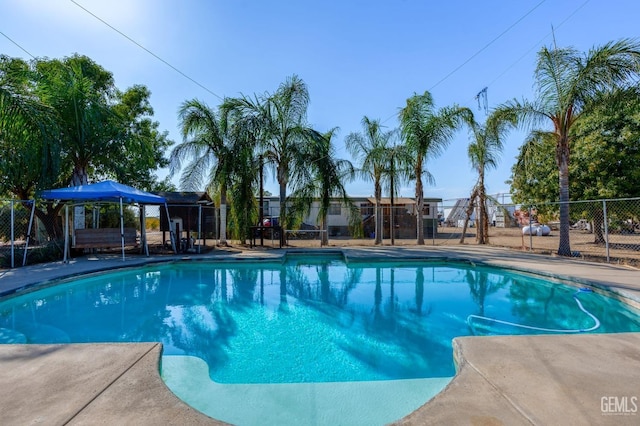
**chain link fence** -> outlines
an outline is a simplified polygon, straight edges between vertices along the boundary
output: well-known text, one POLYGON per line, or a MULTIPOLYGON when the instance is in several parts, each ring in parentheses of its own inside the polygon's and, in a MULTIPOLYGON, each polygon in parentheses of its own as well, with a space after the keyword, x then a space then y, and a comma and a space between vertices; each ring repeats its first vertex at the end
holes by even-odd
POLYGON ((54 260, 61 258, 63 244, 62 222, 57 212, 48 211, 33 200, 0 200, 0 268, 10 268, 24 265, 28 263, 39 263, 54 260))
MULTIPOLYGON (((0 268, 11 268, 31 264, 62 260, 64 256, 64 241, 65 217, 69 221, 67 229, 116 229, 120 236, 120 203, 94 203, 68 204, 68 213, 65 206, 31 200, 0 200, 0 268)), ((174 231, 176 250, 180 253, 203 253, 212 249, 218 240, 217 211, 213 206, 199 205, 170 205, 169 210, 171 229, 164 206, 125 206, 123 213, 123 223, 126 235, 132 234, 132 239, 126 238, 126 252, 132 254, 146 254, 145 245, 145 237, 149 254, 164 254, 173 253, 170 230, 174 231)), ((70 256, 77 256, 89 253, 119 253, 122 248, 118 238, 114 247, 88 248, 76 248, 76 232, 69 231, 70 256)))
MULTIPOLYGON (((640 198, 606 200, 580 201, 569 202, 570 231, 569 236, 572 256, 589 260, 640 265, 640 198)), ((557 252, 559 247, 559 203, 540 203, 528 205, 504 204, 488 202, 489 230, 489 244, 537 253, 552 254, 557 252)), ((460 240, 462 236, 461 232, 468 208, 468 200, 459 200, 457 203, 443 206, 443 234, 448 234, 451 238, 460 240)), ((465 233, 465 242, 474 244, 477 234, 477 227, 482 225, 477 221, 478 206, 473 206, 468 228, 465 233)))
MULTIPOLYGON (((578 201, 569 203, 571 252, 575 258, 640 266, 640 198, 608 200, 578 201)), ((65 208, 31 200, 0 200, 0 268, 8 268, 63 259, 65 208)), ((555 254, 559 246, 559 203, 542 203, 526 205, 499 202, 494 196, 488 203, 489 244, 532 253, 555 254)), ((314 207, 306 217, 284 230, 285 247, 320 247, 322 235, 326 234, 330 246, 373 246, 375 242, 375 215, 372 206, 360 206, 354 221, 346 207, 337 204, 328 211, 326 232, 318 226, 318 208, 314 207)), ((423 218, 424 245, 445 246, 476 244, 478 207, 470 206, 467 198, 430 205, 423 218), (465 230, 464 223, 469 212, 471 213, 465 230)), ((219 242, 219 211, 211 205, 169 205, 169 219, 174 232, 177 251, 181 253, 206 253, 219 242)), ((150 254, 172 253, 170 230, 164 206, 147 206, 143 209, 129 205, 124 212, 125 228, 135 228, 136 244, 127 247, 127 253, 141 254, 145 235, 150 254)), ((391 207, 383 204, 381 232, 383 245, 416 245, 418 231, 415 208, 408 204, 391 207)), ((69 229, 82 222, 86 228, 119 228, 119 206, 115 203, 71 205, 69 211, 69 229)), ((269 247, 279 247, 279 211, 272 209, 264 214, 267 229, 259 229, 253 243, 269 247)), ((72 249, 72 257, 94 252, 119 251, 119 246, 111 249, 72 249)), ((71 244, 73 248, 73 233, 70 232, 71 244)))

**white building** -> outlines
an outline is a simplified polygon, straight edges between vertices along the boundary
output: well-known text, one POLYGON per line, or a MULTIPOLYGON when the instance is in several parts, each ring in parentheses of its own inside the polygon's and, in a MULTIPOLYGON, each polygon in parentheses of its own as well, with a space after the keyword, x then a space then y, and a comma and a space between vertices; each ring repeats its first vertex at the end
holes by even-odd
MULTIPOLYGON (((416 238, 416 204, 413 198, 400 197, 394 199, 394 210, 395 238, 416 238)), ((349 215, 350 209, 338 199, 332 199, 327 218, 329 237, 351 236, 349 215)), ((365 237, 373 237, 375 227, 374 222, 375 198, 371 197, 352 197, 351 199, 359 211, 359 218, 362 222, 365 237)), ((425 237, 430 237, 437 233, 438 217, 438 208, 443 199, 431 198, 425 198, 423 214, 425 237)), ((279 197, 275 196, 264 197, 264 217, 280 216, 279 197)), ((391 211, 390 198, 381 198, 383 214, 383 238, 390 238, 389 234, 391 211)), ((316 227, 320 224, 318 218, 319 206, 319 201, 314 201, 311 207, 310 212, 302 221, 307 224, 316 227)))

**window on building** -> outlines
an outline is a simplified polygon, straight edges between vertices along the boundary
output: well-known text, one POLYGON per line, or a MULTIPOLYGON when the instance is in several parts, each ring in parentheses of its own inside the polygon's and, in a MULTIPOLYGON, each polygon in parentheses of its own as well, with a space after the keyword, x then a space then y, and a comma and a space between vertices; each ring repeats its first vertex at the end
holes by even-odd
POLYGON ((430 204, 424 204, 423 207, 423 215, 430 215, 430 204))
POLYGON ((361 203, 360 207, 360 211, 362 216, 370 216, 374 214, 374 208, 373 204, 369 203, 361 203))
POLYGON ((329 215, 341 215, 341 205, 338 203, 331 203, 329 207, 328 214, 329 215))
POLYGON ((263 215, 266 216, 270 216, 270 208, 269 201, 267 200, 263 200, 263 215))

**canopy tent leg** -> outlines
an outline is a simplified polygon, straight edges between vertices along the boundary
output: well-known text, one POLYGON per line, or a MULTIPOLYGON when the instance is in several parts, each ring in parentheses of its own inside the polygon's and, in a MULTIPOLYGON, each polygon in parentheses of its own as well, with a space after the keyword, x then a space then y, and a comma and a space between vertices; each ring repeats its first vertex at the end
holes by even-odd
POLYGON ((32 206, 28 227, 25 246, 23 258, 23 263, 22 267, 26 265, 28 248, 31 236, 33 221, 35 209, 35 200, 31 201, 32 206))
POLYGON ((121 244, 122 260, 125 261, 125 246, 124 227, 123 206, 123 202, 122 197, 119 198, 120 208, 120 220, 121 240, 121 244))
POLYGON ((167 220, 168 222, 170 239, 173 253, 177 255, 176 244, 175 235, 174 230, 171 225, 171 220, 169 214, 168 205, 165 201, 165 208, 167 220))
POLYGON ((69 204, 65 203, 65 217, 64 234, 63 263, 68 263, 68 255, 69 235, 69 225, 68 227, 69 213, 68 205, 69 204))
POLYGON ((145 255, 148 257, 149 255, 148 243, 146 233, 146 208, 145 204, 140 206, 141 228, 141 241, 145 255))

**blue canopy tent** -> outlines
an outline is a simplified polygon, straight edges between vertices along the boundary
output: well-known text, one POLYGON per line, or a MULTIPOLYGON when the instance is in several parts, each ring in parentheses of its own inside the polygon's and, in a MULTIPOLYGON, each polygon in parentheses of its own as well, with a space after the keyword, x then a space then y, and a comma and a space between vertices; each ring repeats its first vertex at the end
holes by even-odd
MULTIPOLYGON (((129 204, 136 203, 141 205, 144 213, 144 205, 164 205, 168 214, 168 206, 165 198, 157 195, 142 191, 132 187, 109 180, 97 183, 57 189, 46 190, 41 192, 40 196, 45 199, 51 200, 68 201, 98 201, 119 203, 120 207, 120 229, 122 245, 122 259, 125 260, 125 250, 123 204, 129 204)), ((67 262, 68 244, 68 204, 65 207, 65 234, 64 261, 67 262)), ((175 253, 175 243, 173 232, 170 232, 171 244, 175 253)), ((146 239, 146 235, 143 234, 144 249, 148 256, 148 248, 146 239)), ((146 232, 143 226, 142 233, 146 232)))

